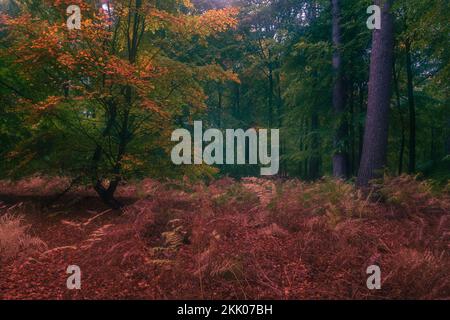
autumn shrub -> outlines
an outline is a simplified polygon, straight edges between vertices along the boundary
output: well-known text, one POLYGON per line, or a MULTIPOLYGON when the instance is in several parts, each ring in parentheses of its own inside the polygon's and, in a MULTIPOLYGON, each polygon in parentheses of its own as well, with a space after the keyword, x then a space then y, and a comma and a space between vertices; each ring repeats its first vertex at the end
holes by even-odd
POLYGON ((449 180, 445 187, 443 189, 443 193, 448 193, 446 194, 450 195, 450 180, 449 180))
POLYGON ((234 183, 234 184, 226 188, 225 192, 218 195, 214 198, 214 203, 219 207, 226 208, 240 206, 244 205, 249 206, 259 203, 258 197, 253 193, 249 190, 245 188, 242 184, 238 183, 234 183))
POLYGON ((4 180, 0 181, 0 191, 3 193, 7 192, 10 194, 33 195, 47 195, 56 193, 60 192, 66 188, 70 184, 70 179, 62 177, 55 177, 38 175, 34 175, 19 181, 6 181, 4 180))
POLYGON ((421 250, 410 248, 401 248, 397 254, 388 257, 389 271, 384 280, 384 288, 392 297, 401 297, 405 299, 450 299, 450 279, 448 276, 450 265, 449 257, 442 254, 437 255, 430 250, 421 250))
POLYGON ((271 213, 272 218, 278 223, 294 231, 298 225, 298 220, 303 220, 305 216, 327 216, 330 225, 335 225, 345 218, 358 217, 358 218, 367 217, 374 214, 377 210, 375 204, 370 201, 368 196, 359 191, 351 184, 340 180, 328 179, 324 179, 315 183, 306 183, 298 181, 292 181, 284 184, 282 190, 273 201, 271 213))
POLYGON ((385 177, 380 184, 379 193, 386 204, 392 206, 403 213, 409 214, 428 213, 435 213, 450 212, 450 197, 444 191, 438 195, 433 192, 433 186, 430 181, 425 180, 421 180, 413 176, 403 175, 399 177, 385 177))
POLYGON ((24 215, 19 214, 15 214, 10 211, 12 210, 4 210, 3 215, 0 216, 0 262, 4 264, 20 257, 26 257, 38 252, 41 252, 46 249, 46 244, 40 239, 29 234, 29 231, 31 226, 25 223, 24 215))

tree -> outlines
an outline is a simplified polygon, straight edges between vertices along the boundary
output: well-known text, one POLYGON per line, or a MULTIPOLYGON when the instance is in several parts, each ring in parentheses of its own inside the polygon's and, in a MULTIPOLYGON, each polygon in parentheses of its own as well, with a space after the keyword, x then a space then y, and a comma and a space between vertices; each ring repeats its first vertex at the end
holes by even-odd
POLYGON ((408 97, 410 130, 409 137, 409 158, 408 173, 413 174, 416 169, 416 110, 414 92, 414 83, 413 66, 411 50, 411 40, 408 39, 406 42, 406 59, 407 81, 407 89, 408 97))
POLYGON ((346 120, 346 105, 345 96, 346 96, 343 71, 342 52, 341 15, 340 0, 331 0, 332 14, 332 31, 333 53, 333 59, 332 63, 334 78, 333 93, 332 97, 333 109, 335 115, 338 120, 337 129, 334 136, 334 145, 335 151, 333 157, 333 176, 339 178, 347 178, 349 165, 348 164, 347 140, 348 128, 346 120))
POLYGON ((18 68, 17 76, 28 80, 33 85, 21 90, 14 88, 15 84, 6 84, 12 93, 20 96, 18 107, 28 112, 31 123, 30 138, 24 145, 18 145, 14 153, 13 162, 20 158, 29 159, 26 164, 41 158, 40 164, 47 171, 79 178, 91 184, 103 201, 114 209, 122 205, 113 197, 121 181, 140 172, 146 174, 152 161, 148 158, 155 154, 168 153, 170 134, 176 116, 185 105, 193 113, 204 106, 205 95, 201 86, 202 82, 212 79, 234 79, 233 75, 213 63, 197 64, 184 57, 182 48, 196 41, 205 43, 207 39, 234 26, 237 12, 234 8, 207 11, 198 16, 189 12, 191 5, 188 0, 155 5, 154 1, 136 0, 110 1, 99 11, 94 3, 64 0, 49 8, 45 2, 35 2, 33 6, 25 5, 21 14, 16 19, 6 16, 2 19, 7 28, 7 49, 1 54, 13 56, 18 68), (83 15, 82 28, 78 31, 69 31, 65 24, 67 6, 75 3, 82 8, 83 15), (38 142, 41 147, 37 151, 34 146, 38 142))
POLYGON ((389 120, 389 112, 392 89, 392 74, 394 43, 394 21, 391 11, 393 0, 384 1, 382 0, 376 0, 375 4, 381 6, 381 29, 373 32, 369 87, 368 105, 366 121, 362 156, 357 183, 360 186, 367 186, 372 179, 380 176, 387 163, 387 151, 389 120))

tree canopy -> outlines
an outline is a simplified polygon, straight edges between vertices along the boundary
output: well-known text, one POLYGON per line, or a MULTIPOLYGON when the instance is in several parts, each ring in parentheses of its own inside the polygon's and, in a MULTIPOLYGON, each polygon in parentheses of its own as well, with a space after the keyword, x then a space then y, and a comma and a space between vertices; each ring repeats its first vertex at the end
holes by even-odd
POLYGON ((185 176, 203 178, 223 174, 241 177, 258 174, 258 166, 176 166, 170 162, 171 132, 178 127, 192 130, 194 120, 202 120, 211 128, 281 128, 281 176, 312 180, 328 175, 349 179, 370 172, 362 181, 366 184, 382 171, 392 174, 419 173, 444 181, 448 180, 450 144, 448 21, 446 13, 450 10, 448 1, 415 1, 397 0, 383 13, 392 17, 392 28, 371 31, 366 27, 368 1, 282 0, 172 0, 168 1, 144 0, 85 1, 77 0, 1 1, 0 80, 0 150, 1 154, 0 175, 11 178, 40 173, 72 177, 81 183, 92 184, 104 201, 116 206, 113 193, 121 181, 145 176, 177 178, 185 176), (374 62, 378 50, 384 50, 390 45, 376 37, 383 32, 392 39, 392 62, 382 67, 374 62), (68 30, 66 9, 70 5, 78 5, 82 13, 80 30, 68 30), (387 86, 384 97, 385 113, 383 117, 372 117, 380 112, 379 91, 369 89, 378 78, 380 86, 387 86), (371 118, 381 137, 381 141, 369 131, 371 118), (366 169, 359 170, 364 151, 368 152, 363 161, 366 169))

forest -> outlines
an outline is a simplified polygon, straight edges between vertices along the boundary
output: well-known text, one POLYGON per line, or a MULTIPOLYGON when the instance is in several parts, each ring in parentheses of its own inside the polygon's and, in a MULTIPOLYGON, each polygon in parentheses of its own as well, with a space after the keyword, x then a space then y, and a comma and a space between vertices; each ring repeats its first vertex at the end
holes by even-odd
POLYGON ((0 0, 0 300, 33 299, 166 299, 270 299, 283 300, 316 299, 450 299, 450 49, 449 0, 0 0))

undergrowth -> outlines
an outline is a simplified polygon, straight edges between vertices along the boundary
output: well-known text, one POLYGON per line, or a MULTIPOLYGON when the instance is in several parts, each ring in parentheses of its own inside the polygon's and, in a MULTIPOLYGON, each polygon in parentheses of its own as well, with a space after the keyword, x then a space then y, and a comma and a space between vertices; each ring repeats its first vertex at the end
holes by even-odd
MULTIPOLYGON (((54 248, 44 257, 53 261, 77 260, 85 274, 83 290, 71 298, 220 299, 388 299, 450 299, 450 279, 447 274, 450 267, 450 197, 445 188, 436 193, 426 181, 420 181, 413 177, 404 176, 395 178, 388 177, 371 192, 362 192, 347 182, 326 179, 312 184, 294 180, 284 182, 250 178, 238 182, 228 178, 208 183, 173 182, 169 184, 148 180, 137 188, 141 199, 125 209, 123 215, 107 218, 102 222, 89 221, 78 225, 67 221, 59 226, 60 232, 81 232, 85 235, 83 241, 74 244, 70 249, 54 248), (382 272, 382 290, 369 291, 366 286, 366 268, 374 264, 380 265, 382 272)), ((53 295, 43 289, 41 294, 53 295)))

